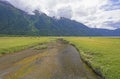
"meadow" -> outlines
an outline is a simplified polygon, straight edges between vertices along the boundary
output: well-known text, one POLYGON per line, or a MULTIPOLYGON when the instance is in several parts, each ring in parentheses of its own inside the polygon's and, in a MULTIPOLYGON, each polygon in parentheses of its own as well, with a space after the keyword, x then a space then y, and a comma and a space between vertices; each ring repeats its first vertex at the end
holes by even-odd
POLYGON ((32 46, 36 46, 35 45, 44 43, 49 42, 51 38, 49 37, 0 37, 0 56, 5 54, 12 53, 22 50, 28 48, 32 46))
POLYGON ((72 44, 76 46, 76 47, 80 52, 80 54, 83 60, 89 64, 95 71, 104 77, 106 78, 104 79, 120 79, 120 38, 105 37, 99 38, 101 37, 65 37, 64 39, 68 41, 72 44))
MULTIPOLYGON (((106 37, 63 37, 63 39, 69 41, 69 43, 75 45, 75 46, 80 52, 80 54, 83 60, 88 64, 98 73, 107 79, 120 79, 120 38, 106 37)), ((14 53, 18 51, 20 51, 27 48, 48 42, 51 42, 49 41, 54 40, 58 38, 48 37, 0 37, 0 56, 1 56, 5 54, 14 53)))

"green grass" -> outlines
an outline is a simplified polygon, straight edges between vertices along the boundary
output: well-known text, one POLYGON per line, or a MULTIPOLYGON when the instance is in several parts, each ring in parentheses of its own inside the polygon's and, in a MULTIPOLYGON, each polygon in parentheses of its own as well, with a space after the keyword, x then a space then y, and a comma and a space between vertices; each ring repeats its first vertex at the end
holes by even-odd
POLYGON ((24 49, 35 45, 47 42, 48 42, 53 38, 47 37, 0 37, 0 55, 3 55, 4 54, 16 52, 24 49))
MULTIPOLYGON (((86 37, 64 37, 64 39, 75 45, 80 51, 81 56, 85 61, 89 62, 94 69, 98 71, 102 72, 103 76, 105 76, 106 79, 120 79, 120 38, 111 38, 103 37, 105 38, 95 37, 97 38, 93 37, 92 38, 86 37)), ((43 43, 48 42, 55 39, 56 38, 50 37, 0 37, 0 55, 6 54, 8 53, 12 53, 28 48, 32 46, 35 46, 35 45, 43 43)), ((37 49, 46 48, 46 46, 38 47, 36 45, 36 47, 37 49)))
POLYGON ((109 38, 105 37, 107 38, 103 37, 104 38, 96 37, 97 38, 93 37, 95 38, 83 37, 65 37, 64 39, 75 45, 80 51, 80 53, 83 59, 91 64, 92 67, 96 70, 102 72, 103 76, 105 76, 106 79, 120 79, 120 38, 109 38))

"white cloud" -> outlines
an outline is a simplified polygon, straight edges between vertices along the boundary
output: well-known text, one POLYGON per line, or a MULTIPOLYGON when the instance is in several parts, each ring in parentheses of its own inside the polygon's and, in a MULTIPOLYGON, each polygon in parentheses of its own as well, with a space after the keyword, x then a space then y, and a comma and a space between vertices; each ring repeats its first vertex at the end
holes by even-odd
POLYGON ((117 24, 117 27, 113 26, 113 24, 111 24, 111 23, 115 23, 119 24, 120 20, 120 8, 119 3, 120 5, 120 0, 114 0, 116 1, 112 0, 6 0, 8 1, 12 4, 18 8, 23 10, 29 13, 29 14, 33 14, 33 11, 37 9, 38 10, 48 15, 49 16, 63 17, 75 20, 79 22, 81 22, 89 26, 90 27, 104 28, 111 29, 120 28, 120 26, 119 28, 117 24), (110 23, 108 22, 112 22, 110 23))

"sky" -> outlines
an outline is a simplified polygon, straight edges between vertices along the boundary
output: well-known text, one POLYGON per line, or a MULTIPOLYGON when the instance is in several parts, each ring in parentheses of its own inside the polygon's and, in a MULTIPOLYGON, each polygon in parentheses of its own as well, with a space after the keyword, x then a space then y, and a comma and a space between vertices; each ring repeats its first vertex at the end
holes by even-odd
POLYGON ((13 5, 18 8, 28 13, 33 15, 34 14, 33 11, 35 10, 39 10, 41 12, 46 14, 51 17, 55 17, 59 19, 60 17, 64 17, 72 20, 76 20, 76 21, 84 24, 88 26, 89 27, 94 28, 98 28, 111 29, 111 30, 115 29, 120 28, 120 0, 5 0, 8 1, 13 5))

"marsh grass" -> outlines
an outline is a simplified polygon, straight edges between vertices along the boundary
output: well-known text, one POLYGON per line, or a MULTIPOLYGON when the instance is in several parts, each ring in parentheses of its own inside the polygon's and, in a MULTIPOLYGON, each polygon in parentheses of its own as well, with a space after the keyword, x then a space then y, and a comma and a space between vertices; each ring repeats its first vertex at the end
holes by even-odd
POLYGON ((52 39, 49 37, 0 37, 0 56, 5 54, 12 53, 25 49, 30 47, 44 43, 48 42, 52 39))
POLYGON ((47 46, 45 45, 37 45, 39 46, 35 46, 34 49, 36 50, 47 49, 47 46))
POLYGON ((110 38, 105 37, 107 38, 103 37, 104 38, 100 37, 91 37, 93 38, 85 37, 65 37, 64 39, 68 41, 72 44, 74 44, 77 48, 78 49, 79 49, 81 56, 84 60, 85 61, 91 65, 94 70, 96 70, 96 72, 100 74, 102 73, 103 76, 107 79, 120 79, 120 38, 114 38, 110 37, 112 38, 108 37, 110 38))

